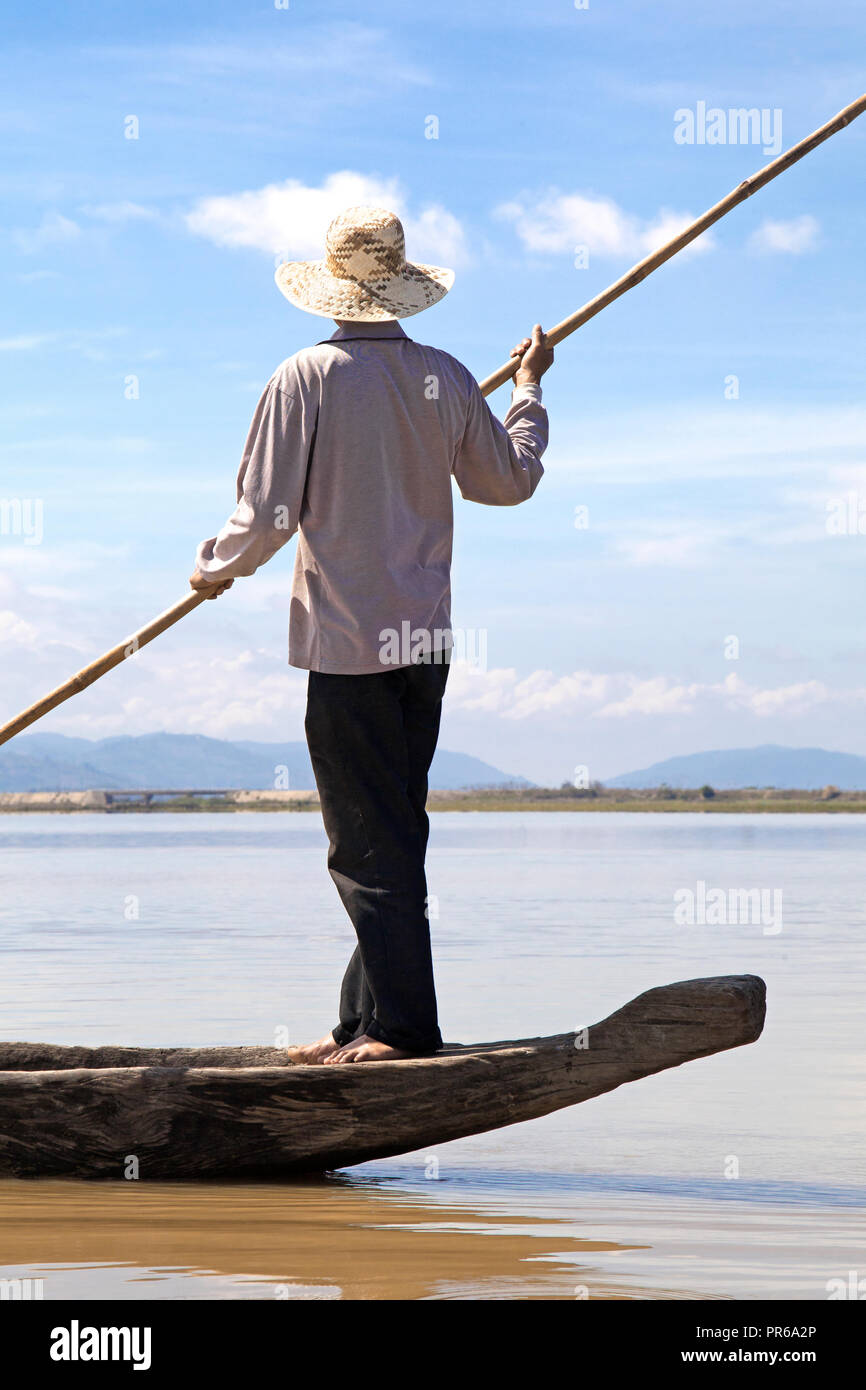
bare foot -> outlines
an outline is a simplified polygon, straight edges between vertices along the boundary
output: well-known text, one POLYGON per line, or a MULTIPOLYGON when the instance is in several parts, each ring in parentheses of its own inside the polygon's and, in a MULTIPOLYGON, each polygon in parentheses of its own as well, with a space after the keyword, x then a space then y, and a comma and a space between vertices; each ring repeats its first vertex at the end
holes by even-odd
POLYGON ((330 1032, 318 1041, 304 1046, 292 1047, 287 1048, 290 1059, 293 1063, 303 1065, 315 1065, 323 1063, 339 1050, 339 1046, 330 1032))
POLYGON ((336 1051, 325 1059, 327 1065, 347 1063, 394 1060, 404 1059, 414 1055, 409 1052, 399 1050, 364 1034, 336 1051))

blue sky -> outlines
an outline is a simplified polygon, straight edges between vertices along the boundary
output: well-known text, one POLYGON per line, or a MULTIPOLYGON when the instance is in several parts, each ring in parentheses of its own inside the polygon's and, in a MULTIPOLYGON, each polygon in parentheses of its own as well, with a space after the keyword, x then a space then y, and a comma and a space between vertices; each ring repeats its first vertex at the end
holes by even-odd
MULTIPOLYGON (((0 539, 0 623, 5 718, 182 595, 198 541, 216 531, 231 509, 238 457, 259 391, 282 358, 327 334, 329 326, 290 307, 272 285, 275 255, 314 256, 329 211, 352 201, 389 201, 406 221, 409 255, 456 267, 458 280, 445 302, 405 325, 411 335, 447 348, 483 378, 536 319, 548 327, 606 286, 681 220, 699 213, 772 157, 758 143, 677 144, 676 111, 742 107, 777 112, 785 149, 859 95, 866 20, 853 2, 834 5, 833 24, 811 3, 606 3, 393 4, 85 4, 44 4, 6 18, 0 96, 3 310, 0 325, 0 500, 41 507, 41 537, 25 535, 9 509, 0 539)), ((532 502, 516 509, 486 509, 457 500, 454 625, 487 633, 487 668, 453 671, 441 741, 543 782, 562 782, 579 764, 599 778, 697 749, 774 742, 866 751, 861 579, 866 513, 863 383, 864 119, 820 148, 561 347, 544 389, 552 427, 546 477, 532 502), (847 498, 847 534, 828 532, 828 516, 847 498)), ((304 677, 284 664, 292 548, 45 721, 42 728, 94 737, 158 729, 267 740, 302 737, 304 677)))

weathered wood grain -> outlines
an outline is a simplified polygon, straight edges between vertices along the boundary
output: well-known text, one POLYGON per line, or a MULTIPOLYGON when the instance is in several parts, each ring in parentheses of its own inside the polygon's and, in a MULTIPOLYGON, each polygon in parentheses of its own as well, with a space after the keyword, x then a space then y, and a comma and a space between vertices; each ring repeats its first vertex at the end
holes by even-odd
POLYGON ((268 1048, 159 1049, 58 1047, 23 1043, 0 1043, 0 1175, 68 1175, 91 1178, 121 1178, 129 1156, 136 1156, 141 1179, 256 1177, 328 1170, 405 1152, 534 1118, 604 1093, 624 1084, 694 1059, 755 1041, 763 1029, 766 987, 759 977, 744 975, 686 981, 647 991, 589 1030, 586 1048, 575 1048, 575 1034, 449 1048, 431 1058, 332 1067, 291 1065, 283 1052, 268 1048))

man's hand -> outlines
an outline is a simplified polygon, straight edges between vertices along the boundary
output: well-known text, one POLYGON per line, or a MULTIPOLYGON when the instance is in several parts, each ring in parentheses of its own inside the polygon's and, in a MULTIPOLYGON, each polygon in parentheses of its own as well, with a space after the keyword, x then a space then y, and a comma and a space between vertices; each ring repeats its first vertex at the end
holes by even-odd
POLYGON ((191 588, 199 592, 205 592, 206 599, 214 599, 220 594, 231 587, 234 582, 232 578, 227 580, 214 582, 209 580, 196 569, 190 577, 189 583, 191 588))
POLYGON ((540 324, 533 327, 532 337, 523 339, 512 351, 511 356, 519 358, 520 362, 514 377, 514 385, 539 384, 541 377, 555 361, 553 349, 546 348, 544 334, 540 324))

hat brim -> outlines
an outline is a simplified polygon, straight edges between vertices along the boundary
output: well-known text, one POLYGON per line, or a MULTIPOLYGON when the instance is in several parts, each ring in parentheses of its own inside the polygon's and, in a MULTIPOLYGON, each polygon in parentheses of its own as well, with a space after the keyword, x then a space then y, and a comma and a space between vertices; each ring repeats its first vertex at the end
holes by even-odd
POLYGON ((308 313, 337 320, 375 322, 410 317, 438 302, 452 287, 455 278, 452 270, 426 264, 407 262, 400 274, 375 281, 357 281, 332 275, 324 261, 283 262, 275 271, 275 280, 279 289, 292 304, 308 313))

